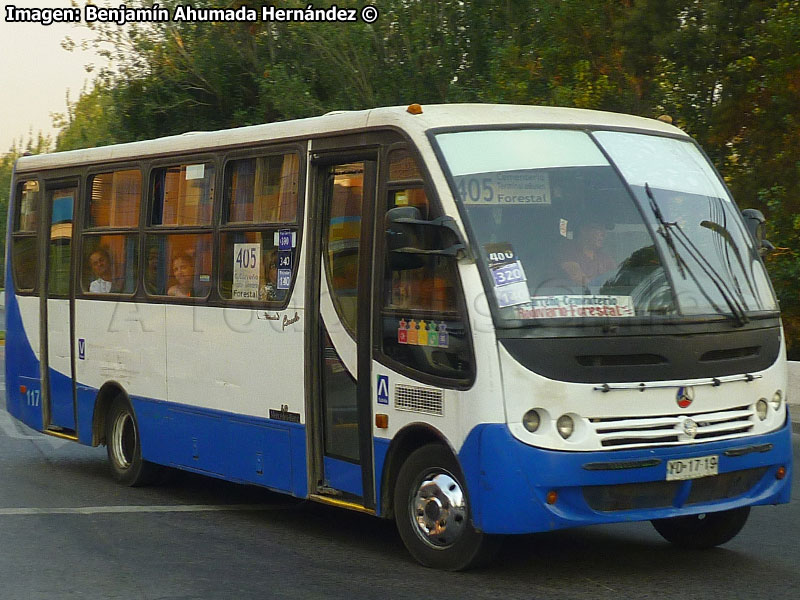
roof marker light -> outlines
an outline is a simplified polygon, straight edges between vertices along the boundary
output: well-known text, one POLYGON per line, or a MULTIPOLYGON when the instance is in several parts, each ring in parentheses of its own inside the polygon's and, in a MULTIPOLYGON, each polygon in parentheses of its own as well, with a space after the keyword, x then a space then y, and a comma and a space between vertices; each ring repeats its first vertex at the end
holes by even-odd
POLYGON ((417 115, 422 114, 423 111, 421 105, 417 103, 411 103, 407 108, 407 112, 413 115, 417 115))

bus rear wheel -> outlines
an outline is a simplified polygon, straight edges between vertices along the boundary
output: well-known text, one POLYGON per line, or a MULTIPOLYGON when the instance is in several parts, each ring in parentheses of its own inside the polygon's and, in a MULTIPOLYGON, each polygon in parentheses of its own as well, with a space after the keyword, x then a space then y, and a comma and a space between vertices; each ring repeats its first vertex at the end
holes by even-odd
POLYGON ((708 549, 728 542, 739 533, 744 526, 750 513, 750 507, 746 506, 729 510, 655 520, 652 523, 657 532, 666 540, 680 547, 691 549, 708 549))
POLYGON ((108 458, 114 478, 120 483, 130 486, 146 485, 154 481, 158 473, 158 465, 142 460, 141 447, 138 426, 133 410, 125 397, 119 396, 112 403, 106 418, 106 441, 108 458))
POLYGON ((470 507, 460 468, 449 450, 440 444, 429 444, 414 451, 403 464, 398 475, 394 495, 395 519, 400 536, 411 555, 424 566, 446 570, 462 570, 484 564, 494 556, 500 545, 500 538, 477 531, 472 525, 470 507))

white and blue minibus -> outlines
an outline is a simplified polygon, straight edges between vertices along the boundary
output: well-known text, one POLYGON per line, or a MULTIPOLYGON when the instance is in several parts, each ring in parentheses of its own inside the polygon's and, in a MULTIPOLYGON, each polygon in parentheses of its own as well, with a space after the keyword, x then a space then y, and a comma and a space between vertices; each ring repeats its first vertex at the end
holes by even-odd
POLYGON ((127 486, 151 482, 166 468, 178 468, 395 520, 404 544, 421 564, 442 569, 465 569, 490 557, 502 536, 621 521, 651 521, 663 538, 687 548, 722 545, 741 530, 752 506, 789 502, 792 464, 785 349, 778 306, 761 257, 767 249, 760 212, 738 210, 722 180, 698 145, 680 129, 659 120, 577 109, 466 104, 384 108, 22 158, 16 164, 11 190, 6 278, 6 380, 8 413, 40 432, 92 446, 106 445, 113 476, 127 486))

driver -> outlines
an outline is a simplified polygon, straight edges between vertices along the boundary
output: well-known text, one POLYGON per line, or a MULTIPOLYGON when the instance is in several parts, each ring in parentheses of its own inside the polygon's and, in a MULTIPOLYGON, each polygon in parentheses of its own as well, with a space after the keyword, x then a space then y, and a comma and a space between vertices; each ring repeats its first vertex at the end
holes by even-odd
POLYGON ((597 221, 587 221, 578 226, 574 242, 565 250, 561 263, 561 267, 572 281, 585 287, 593 279, 601 274, 614 269, 616 263, 612 257, 603 250, 606 232, 605 226, 597 221))

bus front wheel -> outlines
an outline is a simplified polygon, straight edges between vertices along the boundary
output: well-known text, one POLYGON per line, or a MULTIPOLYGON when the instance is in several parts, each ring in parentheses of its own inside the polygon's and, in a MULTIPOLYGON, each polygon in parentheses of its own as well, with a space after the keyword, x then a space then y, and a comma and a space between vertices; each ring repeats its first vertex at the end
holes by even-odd
POLYGON ((145 485, 153 481, 157 473, 158 466, 142 459, 138 425, 133 410, 125 397, 119 396, 112 403, 106 418, 106 441, 108 458, 114 478, 123 485, 134 486, 145 485))
POLYGON ((749 506, 729 510, 655 520, 651 522, 658 533, 666 540, 680 547, 692 549, 707 549, 723 544, 729 541, 739 533, 746 523, 750 510, 749 506))
POLYGON ((460 469, 455 459, 447 448, 439 444, 428 444, 411 453, 399 471, 394 494, 395 517, 398 530, 405 545, 414 558, 424 566, 447 570, 462 570, 489 562, 499 547, 499 538, 481 533, 473 527, 468 499, 460 469))

